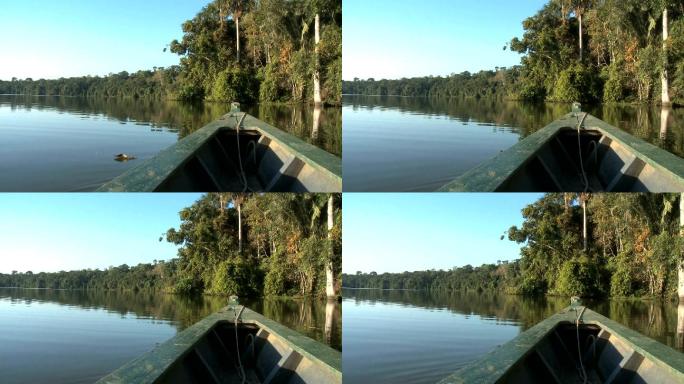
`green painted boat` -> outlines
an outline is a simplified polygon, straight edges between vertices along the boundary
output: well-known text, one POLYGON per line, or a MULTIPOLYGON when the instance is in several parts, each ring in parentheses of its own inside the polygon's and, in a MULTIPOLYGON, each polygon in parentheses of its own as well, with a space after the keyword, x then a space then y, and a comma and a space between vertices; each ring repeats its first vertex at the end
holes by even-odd
POLYGON ((465 383, 684 383, 684 354, 638 333, 580 305, 573 305, 546 319, 480 359, 442 380, 439 384, 465 383))
POLYGON ((575 103, 573 111, 529 136, 494 158, 474 168, 441 188, 440 191, 500 192, 684 192, 684 159, 635 137, 591 115, 582 112, 579 104, 575 103))
POLYGON ((186 329, 148 353, 130 362, 104 378, 97 383, 244 383, 342 383, 341 353, 244 307, 232 302, 229 306, 186 329))
POLYGON ((99 192, 149 192, 153 191, 170 192, 342 192, 342 166, 341 159, 239 110, 239 105, 234 102, 231 112, 182 139, 153 158, 145 161, 99 188, 99 192))

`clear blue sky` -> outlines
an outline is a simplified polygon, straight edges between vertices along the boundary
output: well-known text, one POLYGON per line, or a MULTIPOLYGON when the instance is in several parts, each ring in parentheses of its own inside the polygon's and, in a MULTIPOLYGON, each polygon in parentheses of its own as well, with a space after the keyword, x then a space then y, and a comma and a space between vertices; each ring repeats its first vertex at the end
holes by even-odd
POLYGON ((171 41, 182 37, 181 23, 194 17, 210 0, 21 0, 17 1, 5 0, 0 3, 0 25, 2 29, 0 36, 0 79, 7 80, 13 78, 53 78, 116 73, 124 70, 132 72, 142 69, 178 64, 180 57, 168 51, 164 54, 163 49, 171 41))
POLYGON ((177 228, 180 223, 178 212, 198 199, 202 195, 196 194, 128 193, 122 194, 77 193, 59 194, 23 194, 0 194, 0 273, 9 273, 13 271, 52 272, 62 270, 101 269, 126 263, 130 265, 156 260, 167 260, 177 256, 177 247, 165 241, 158 242, 160 235, 172 227, 177 228))
POLYGON ((375 271, 379 273, 439 269, 445 270, 470 264, 476 266, 501 260, 513 260, 519 258, 519 245, 506 239, 500 241, 500 236, 512 226, 522 224, 521 209, 543 195, 536 194, 479 193, 475 194, 457 193, 445 194, 437 193, 415 194, 408 193, 396 194, 373 194, 345 193, 343 199, 344 210, 343 219, 343 272, 348 273, 375 271))
POLYGON ((467 71, 476 72, 480 70, 519 64, 520 55, 501 48, 515 36, 523 36, 522 22, 525 18, 534 15, 548 0, 492 0, 486 1, 452 0, 343 0, 343 79, 351 80, 355 77, 362 78, 389 79, 433 75, 445 75, 467 71))

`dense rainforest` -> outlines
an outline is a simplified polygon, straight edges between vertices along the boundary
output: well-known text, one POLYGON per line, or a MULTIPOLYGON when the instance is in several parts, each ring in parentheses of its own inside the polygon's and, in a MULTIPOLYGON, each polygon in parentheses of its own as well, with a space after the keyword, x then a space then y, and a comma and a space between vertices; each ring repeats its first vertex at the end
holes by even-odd
POLYGON ((183 100, 239 101, 243 103, 264 102, 302 102, 311 100, 315 103, 339 104, 341 99, 342 41, 342 17, 341 0, 214 0, 206 6, 193 18, 182 25, 184 35, 180 41, 172 40, 166 49, 180 56, 180 65, 141 71, 134 73, 123 72, 102 77, 82 77, 51 80, 15 79, 0 82, 0 94, 125 97, 160 97, 183 100))
POLYGON ((63 271, 54 273, 13 272, 9 274, 0 274, 0 287, 69 289, 154 290, 177 293, 199 293, 246 296, 277 296, 292 295, 301 296, 336 295, 340 284, 341 262, 341 196, 337 194, 283 194, 271 193, 263 195, 210 193, 180 212, 181 224, 179 228, 172 228, 158 240, 174 243, 180 247, 177 258, 134 266, 123 265, 102 270, 63 271))
POLYGON ((520 228, 514 226, 508 229, 505 237, 522 245, 519 260, 501 261, 494 265, 456 267, 449 271, 439 270, 378 274, 374 272, 342 276, 344 287, 357 288, 410 289, 447 290, 451 291, 498 290, 513 294, 538 295, 631 297, 636 296, 667 297, 677 294, 678 268, 681 264, 680 207, 680 196, 675 194, 546 194, 522 210, 524 221, 520 228))
POLYGON ((343 94, 455 97, 476 97, 495 96, 521 100, 540 100, 564 102, 657 102, 684 105, 684 3, 680 0, 551 0, 534 15, 523 21, 524 35, 513 39, 503 47, 522 54, 521 64, 510 68, 498 68, 473 74, 468 72, 442 77, 429 77, 393 80, 358 79, 343 82, 343 94))

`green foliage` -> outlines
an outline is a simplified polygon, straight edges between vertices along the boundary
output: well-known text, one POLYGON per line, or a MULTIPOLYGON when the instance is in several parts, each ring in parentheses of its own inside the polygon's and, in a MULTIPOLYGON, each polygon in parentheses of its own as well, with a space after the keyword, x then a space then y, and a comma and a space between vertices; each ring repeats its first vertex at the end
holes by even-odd
POLYGON ((634 271, 632 270, 632 266, 628 259, 628 254, 625 251, 617 256, 611 264, 613 270, 611 275, 610 286, 610 295, 614 297, 627 297, 635 294, 633 287, 633 277, 634 271))
POLYGON ((662 8, 665 3, 658 1, 626 0, 582 1, 582 15, 584 48, 580 56, 579 20, 571 2, 550 0, 538 12, 523 21, 524 36, 512 38, 505 48, 523 55, 520 66, 497 71, 483 71, 475 75, 467 73, 445 77, 429 77, 395 80, 359 80, 343 82, 343 94, 466 97, 496 96, 524 100, 576 101, 593 102, 602 100, 606 103, 631 101, 650 102, 660 100, 660 75, 664 69, 668 69, 671 99, 676 103, 684 105, 684 9, 679 2, 668 2, 670 38, 663 49, 662 38, 662 8))
POLYGON ((597 80, 592 71, 580 64, 575 64, 560 72, 558 79, 555 84, 551 95, 549 101, 568 102, 587 102, 596 101, 598 97, 599 88, 597 80))
POLYGON ((283 94, 281 90, 281 85, 283 82, 283 78, 276 64, 270 63, 260 71, 261 75, 259 93, 259 102, 275 102, 283 100, 283 94))
POLYGON ((280 296, 285 295, 292 289, 288 277, 291 271, 287 268, 283 268, 283 258, 278 255, 273 255, 268 266, 268 270, 265 277, 264 284, 264 294, 268 296, 280 296))
POLYGON ((167 68, 156 68, 152 71, 141 71, 131 74, 125 71, 117 74, 113 74, 103 77, 88 77, 63 78, 52 80, 15 79, 11 81, 0 81, 0 94, 18 94, 48 96, 80 96, 132 98, 136 99, 149 98, 165 98, 170 97, 169 92, 179 73, 180 67, 174 66, 167 68))
POLYGON ((508 239, 522 245, 520 259, 509 262, 503 261, 495 265, 484 265, 474 268, 468 265, 447 271, 422 271, 391 274, 361 273, 343 276, 344 286, 354 288, 419 289, 454 291, 502 291, 507 293, 527 295, 602 296, 607 294, 618 297, 637 296, 667 297, 676 294, 678 285, 677 268, 682 261, 682 239, 679 226, 679 194, 587 194, 551 193, 522 209, 524 220, 520 227, 514 226, 507 231, 508 239), (586 202, 588 242, 586 251, 583 250, 583 202, 586 202))
POLYGON ((609 103, 622 101, 624 97, 624 85, 626 81, 618 65, 616 64, 612 64, 606 69, 607 78, 604 85, 603 94, 603 102, 609 103))
POLYGON ((330 194, 220 194, 212 193, 206 195, 179 213, 181 223, 179 227, 169 229, 166 234, 166 240, 179 246, 178 257, 169 261, 162 261, 130 267, 126 265, 111 267, 104 271, 94 270, 34 274, 30 272, 7 275, 0 274, 0 287, 72 289, 155 290, 179 293, 204 293, 218 295, 256 296, 265 295, 287 295, 316 296, 325 294, 326 265, 331 261, 334 276, 339 276, 341 269, 341 195, 332 195, 333 227, 329 232, 327 224, 327 210, 330 194), (238 215, 242 216, 242 251, 240 251, 238 215))
POLYGON ((600 279, 599 267, 595 261, 591 260, 584 256, 566 261, 562 266, 555 287, 555 293, 566 296, 597 296, 601 295, 601 288, 598 283, 600 279))
POLYGON ((542 280, 535 277, 536 276, 526 275, 523 279, 521 284, 517 291, 521 294, 530 296, 534 295, 538 295, 546 293, 547 289, 546 283, 542 280))
POLYGON ((332 103, 337 104, 341 104, 342 88, 342 58, 340 57, 333 61, 327 70, 325 82, 323 84, 323 88, 322 93, 324 93, 332 103))
POLYGON ((183 38, 170 42, 168 49, 181 57, 180 64, 166 69, 156 68, 152 71, 140 71, 134 74, 123 72, 105 77, 87 77, 52 80, 27 80, 0 81, 0 94, 16 94, 145 98, 149 97, 188 100, 237 101, 248 104, 258 100, 263 102, 276 101, 298 102, 309 101, 313 95, 313 72, 318 70, 321 78, 323 102, 329 104, 339 104, 341 100, 340 86, 342 58, 342 19, 341 0, 300 0, 294 1, 272 0, 212 0, 192 19, 182 23, 183 38), (313 21, 317 11, 320 17, 321 33, 318 65, 316 60, 313 21), (241 46, 241 55, 238 61, 237 48, 238 38, 241 46), (237 34, 236 19, 240 20, 240 35, 237 34))
POLYGON ((184 277, 179 279, 177 283, 172 287, 172 292, 180 294, 188 294, 196 292, 201 289, 196 286, 195 282, 192 278, 188 277, 184 277))
POLYGON ((142 263, 135 266, 122 265, 117 267, 112 266, 104 270, 98 270, 63 271, 52 273, 35 273, 28 271, 24 273, 0 274, 0 287, 42 288, 59 289, 99 289, 123 291, 157 290, 162 291, 175 291, 180 288, 179 292, 189 292, 193 290, 193 285, 181 286, 186 282, 178 281, 175 277, 178 266, 177 259, 168 261, 156 261, 151 264, 142 263))
POLYGON ((220 262, 215 270, 211 286, 206 292, 210 294, 229 295, 236 295, 240 297, 248 297, 257 295, 261 293, 261 278, 260 273, 253 264, 238 257, 234 257, 220 262))
POLYGON ((239 67, 235 66, 226 69, 218 73, 215 78, 211 93, 207 100, 216 101, 221 101, 225 102, 240 101, 244 103, 249 103, 255 100, 254 94, 253 75, 239 67))

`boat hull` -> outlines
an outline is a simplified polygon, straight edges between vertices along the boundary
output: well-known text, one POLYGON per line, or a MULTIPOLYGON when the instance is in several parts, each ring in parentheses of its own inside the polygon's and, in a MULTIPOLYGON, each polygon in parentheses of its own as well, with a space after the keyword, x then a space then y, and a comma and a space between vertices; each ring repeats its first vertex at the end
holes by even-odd
POLYGON ((229 306, 197 323, 143 356, 130 362, 97 382, 101 384, 109 383, 242 383, 245 376, 248 383, 342 383, 341 353, 285 327, 250 310, 237 306, 229 306), (234 321, 239 314, 240 321, 234 321))
POLYGON ((571 306, 541 322, 484 357, 442 380, 439 384, 469 383, 583 383, 583 374, 591 383, 684 383, 684 355, 664 345, 644 336, 584 307, 571 306))
POLYGON ((479 192, 684 192, 684 159, 635 137, 592 116, 576 110, 536 132, 494 158, 476 167, 440 189, 444 192, 460 191, 479 192))
POLYGON ((234 109, 230 113, 200 129, 154 157, 133 168, 99 188, 100 192, 301 192, 342 192, 341 159, 251 116, 234 109))

